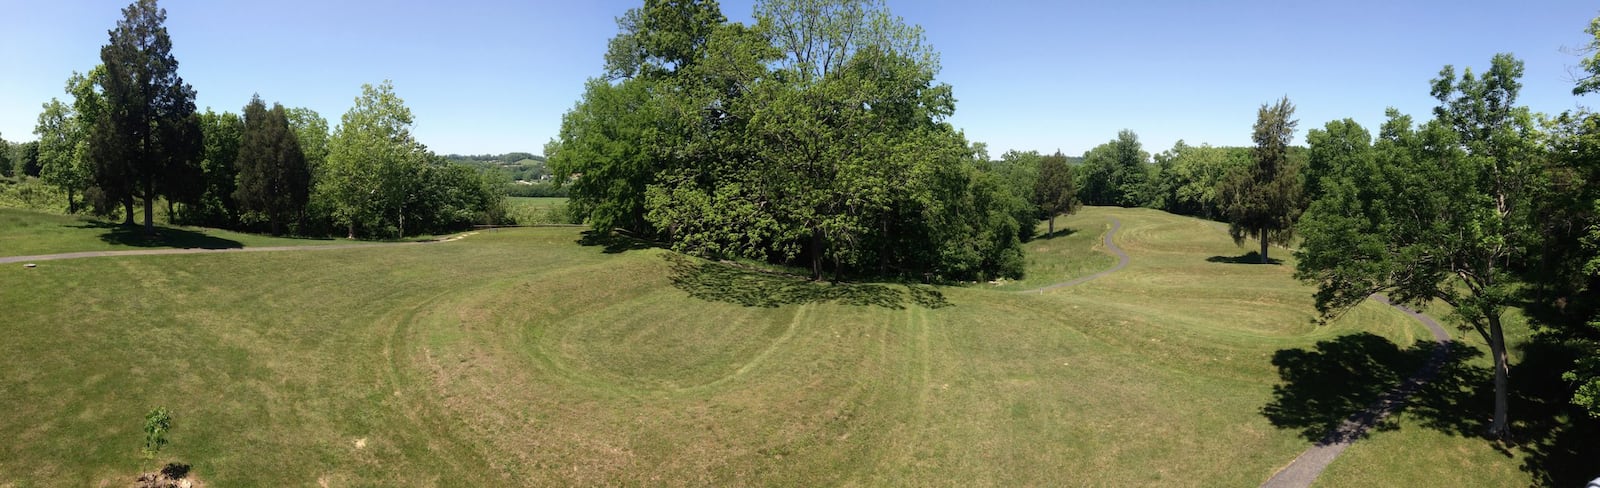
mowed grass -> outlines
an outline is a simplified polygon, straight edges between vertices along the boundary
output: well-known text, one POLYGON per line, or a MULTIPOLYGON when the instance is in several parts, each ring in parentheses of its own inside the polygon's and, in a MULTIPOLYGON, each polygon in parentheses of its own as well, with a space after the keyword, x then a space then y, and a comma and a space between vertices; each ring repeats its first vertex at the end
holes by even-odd
POLYGON ((567 219, 562 210, 569 199, 562 197, 507 197, 506 200, 508 217, 516 224, 524 225, 547 224, 565 224, 567 219))
MULTIPOLYGON (((436 245, 280 253, 100 258, 54 262, 38 269, 0 268, 0 335, 0 461, 0 471, 23 484, 116 485, 160 462, 182 461, 210 485, 352 485, 949 486, 1250 486, 1260 483, 1309 445, 1295 430, 1276 428, 1261 414, 1279 380, 1273 354, 1364 331, 1404 347, 1427 333, 1412 320, 1376 304, 1366 304, 1329 325, 1314 325, 1309 290, 1290 278, 1291 268, 1207 261, 1245 253, 1207 222, 1146 210, 1091 208, 1057 223, 1076 232, 1044 243, 1063 261, 1112 262, 1094 248, 1109 216, 1124 222, 1116 242, 1134 258, 1128 269, 1076 287, 1024 295, 981 285, 932 289, 943 300, 915 301, 916 291, 897 285, 815 285, 809 301, 709 301, 692 298, 682 283, 715 288, 716 279, 685 280, 665 251, 579 246, 576 228, 507 229, 436 245), (139 459, 141 415, 158 404, 175 412, 171 443, 156 462, 139 459), (825 298, 866 295, 865 306, 825 298)), ((1514 461, 1473 456, 1465 480, 1503 480, 1496 470, 1514 461)), ((1416 455, 1449 462, 1451 454, 1406 452, 1374 460, 1379 466, 1412 466, 1416 455)), ((722 291, 694 296, 739 297, 748 290, 730 278, 722 291)), ((1044 261, 1036 266, 1095 268, 1044 261)), ((1471 448, 1471 440, 1437 440, 1471 448)))
POLYGON ((219 249, 250 247, 314 245, 339 243, 331 239, 278 238, 267 236, 206 228, 156 225, 157 235, 156 239, 146 239, 142 226, 128 227, 119 224, 80 217, 20 209, 0 207, 0 256, 18 256, 88 251, 108 251, 147 248, 196 248, 219 249))

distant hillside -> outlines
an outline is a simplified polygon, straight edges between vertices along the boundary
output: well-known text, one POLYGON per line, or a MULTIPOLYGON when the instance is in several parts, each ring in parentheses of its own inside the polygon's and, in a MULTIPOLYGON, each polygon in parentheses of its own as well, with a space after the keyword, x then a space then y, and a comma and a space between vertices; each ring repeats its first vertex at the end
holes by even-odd
POLYGON ((450 162, 482 169, 498 171, 505 175, 508 183, 506 190, 509 196, 536 197, 566 197, 566 188, 556 188, 551 179, 551 174, 544 156, 523 152, 513 152, 504 154, 463 155, 451 154, 442 157, 450 162))

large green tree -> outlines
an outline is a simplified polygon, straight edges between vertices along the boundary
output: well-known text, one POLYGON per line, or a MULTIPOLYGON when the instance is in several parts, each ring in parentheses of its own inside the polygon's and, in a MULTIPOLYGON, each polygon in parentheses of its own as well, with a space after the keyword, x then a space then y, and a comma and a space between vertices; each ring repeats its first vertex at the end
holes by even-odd
POLYGON ((273 235, 281 234, 284 226, 302 212, 308 200, 311 182, 311 174, 296 135, 290 126, 286 111, 281 104, 276 104, 269 110, 257 95, 244 107, 244 124, 237 156, 237 186, 233 195, 242 210, 267 221, 273 235))
POLYGON ((1052 155, 1040 158, 1039 163, 1038 177, 1032 194, 1033 202, 1046 217, 1048 221, 1048 237, 1055 237, 1055 220, 1058 215, 1074 213, 1080 204, 1077 198, 1072 170, 1065 156, 1058 152, 1052 155))
POLYGON ((244 123, 240 115, 230 112, 219 113, 208 109, 200 116, 203 145, 201 165, 204 183, 202 197, 185 211, 186 218, 190 223, 221 227, 233 227, 239 224, 239 207, 234 197, 236 188, 237 172, 235 165, 238 157, 244 123))
POLYGON ((412 113, 395 93, 391 82, 387 80, 376 86, 364 85, 352 108, 344 114, 329 143, 329 151, 318 187, 321 197, 326 199, 333 218, 347 228, 347 237, 354 239, 359 228, 373 233, 392 225, 399 236, 405 236, 406 204, 411 201, 419 185, 418 175, 427 157, 425 148, 412 137, 410 130, 413 120, 412 113))
POLYGON ((98 67, 87 76, 74 72, 66 84, 66 92, 75 98, 70 105, 54 99, 46 103, 35 130, 40 146, 40 176, 46 183, 62 189, 67 195, 69 213, 74 214, 78 211, 77 196, 83 194, 90 184, 88 153, 88 134, 95 120, 103 112, 101 99, 95 89, 95 78, 104 74, 104 70, 98 67))
POLYGON ((1027 213, 1026 200, 1015 198, 998 179, 980 170, 979 152, 945 121, 955 107, 949 86, 933 81, 938 70, 916 27, 906 25, 876 2, 758 2, 755 27, 726 22, 714 2, 648 0, 619 19, 620 32, 608 49, 606 77, 589 82, 583 100, 565 116, 560 137, 545 149, 558 181, 570 186, 573 206, 598 232, 619 228, 662 238, 681 251, 711 256, 736 256, 804 265, 819 279, 824 273, 881 272, 941 279, 1021 272, 1016 213, 1027 213))
POLYGON ((1230 223, 1228 232, 1237 244, 1249 236, 1258 239, 1260 244, 1259 260, 1264 264, 1269 262, 1269 240, 1286 241, 1293 237, 1295 223, 1301 213, 1303 189, 1299 168, 1289 158, 1289 148, 1297 122, 1293 117, 1294 107, 1285 96, 1273 105, 1264 104, 1260 107, 1253 133, 1254 147, 1252 153, 1254 164, 1237 170, 1225 181, 1220 191, 1224 212, 1230 223))
POLYGON ((1528 108, 1515 105, 1524 65, 1510 55, 1500 54, 1481 78, 1468 69, 1460 77, 1447 65, 1432 83, 1432 93, 1439 102, 1435 119, 1416 129, 1410 119, 1392 110, 1373 149, 1373 162, 1335 178, 1323 178, 1323 197, 1315 202, 1302 220, 1304 239, 1297 276, 1318 285, 1317 302, 1324 313, 1338 313, 1375 293, 1384 292, 1400 302, 1418 304, 1437 299, 1451 305, 1455 317, 1489 344, 1494 365, 1494 412, 1488 433, 1501 437, 1508 432, 1509 359, 1502 322, 1503 312, 1517 298, 1513 270, 1526 265, 1527 250, 1538 239, 1533 224, 1533 199, 1543 191, 1541 139, 1528 108))
POLYGON ((1021 151, 1011 150, 1004 153, 999 160, 990 161, 986 170, 996 176, 1013 198, 1023 203, 1013 215, 1013 219, 1018 223, 1020 240, 1026 242, 1036 236, 1037 228, 1036 224, 1042 214, 1035 202, 1035 192, 1040 170, 1040 161, 1044 156, 1035 151, 1021 151))
POLYGON ((1149 181, 1151 177, 1150 154, 1144 151, 1136 133, 1131 130, 1124 129, 1111 141, 1096 147, 1085 153, 1082 168, 1080 191, 1082 201, 1089 205, 1136 207, 1145 205, 1149 199, 1149 181))
POLYGON ((1306 201, 1314 201, 1323 195, 1323 180, 1344 174, 1353 168, 1365 168, 1372 155, 1372 141, 1371 134, 1351 118, 1328 122, 1323 129, 1312 129, 1307 133, 1308 153, 1308 162, 1305 173, 1304 190, 1306 201))
POLYGON ((90 141, 95 180, 112 197, 123 202, 131 223, 133 199, 142 199, 144 204, 144 224, 146 233, 153 233, 153 209, 156 199, 163 195, 180 195, 188 186, 187 176, 197 173, 201 137, 194 105, 195 91, 177 75, 178 63, 171 53, 172 44, 165 27, 166 13, 154 0, 139 0, 123 9, 123 17, 109 33, 109 42, 101 49, 101 60, 107 72, 100 82, 107 109, 97 122, 90 141))

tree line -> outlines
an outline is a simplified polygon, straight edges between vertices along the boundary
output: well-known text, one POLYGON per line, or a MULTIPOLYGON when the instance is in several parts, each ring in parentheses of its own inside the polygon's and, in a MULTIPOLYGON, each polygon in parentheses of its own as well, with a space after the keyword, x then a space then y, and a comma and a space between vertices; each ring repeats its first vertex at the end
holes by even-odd
POLYGON ((100 52, 101 63, 86 73, 73 73, 66 83, 67 102, 55 98, 45 104, 36 127, 36 176, 66 193, 69 214, 85 210, 100 216, 120 215, 131 226, 140 206, 145 233, 154 233, 154 207, 164 201, 169 219, 175 223, 308 235, 344 234, 349 237, 385 237, 451 230, 494 219, 504 210, 502 181, 472 168, 450 164, 411 137, 412 116, 389 82, 362 86, 362 92, 334 130, 316 111, 267 103, 255 95, 239 113, 195 110, 195 89, 182 80, 165 26, 166 12, 153 0, 139 0, 128 6, 100 52))

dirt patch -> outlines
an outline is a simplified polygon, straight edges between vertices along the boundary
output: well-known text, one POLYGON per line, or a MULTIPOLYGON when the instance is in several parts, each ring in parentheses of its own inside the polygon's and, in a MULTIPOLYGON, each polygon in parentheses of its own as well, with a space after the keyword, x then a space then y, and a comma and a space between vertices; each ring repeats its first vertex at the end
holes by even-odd
POLYGON ((137 488, 194 488, 207 486, 202 482, 194 477, 190 466, 186 464, 170 463, 157 472, 144 473, 136 477, 132 487, 137 488))

